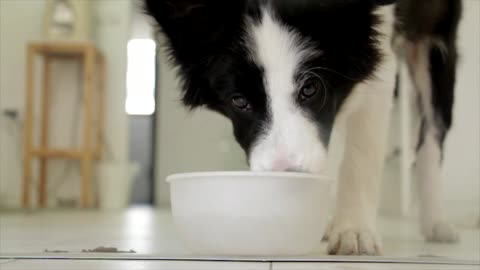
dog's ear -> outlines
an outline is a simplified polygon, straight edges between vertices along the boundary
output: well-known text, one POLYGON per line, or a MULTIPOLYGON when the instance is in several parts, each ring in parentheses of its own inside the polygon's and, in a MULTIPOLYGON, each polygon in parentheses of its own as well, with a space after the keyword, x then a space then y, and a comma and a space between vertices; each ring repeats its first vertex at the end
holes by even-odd
POLYGON ((166 35, 172 50, 179 61, 195 61, 213 51, 212 46, 218 47, 227 44, 232 35, 232 28, 237 26, 241 20, 243 1, 236 0, 144 0, 146 13, 153 17, 166 35))
POLYGON ((209 65, 222 49, 227 48, 231 43, 233 37, 240 27, 244 1, 236 0, 144 0, 144 9, 146 13, 155 19, 167 39, 165 44, 172 60, 179 67, 179 71, 182 78, 184 95, 183 100, 186 105, 193 107, 205 104, 204 99, 209 84, 202 79, 206 77, 205 72, 209 69, 209 65))

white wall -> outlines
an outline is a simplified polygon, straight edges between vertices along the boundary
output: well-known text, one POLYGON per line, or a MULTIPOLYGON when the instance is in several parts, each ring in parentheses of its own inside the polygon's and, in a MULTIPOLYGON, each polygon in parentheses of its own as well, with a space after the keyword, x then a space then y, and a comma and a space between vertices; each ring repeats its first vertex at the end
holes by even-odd
MULTIPOLYGON (((5 109, 19 109, 23 111, 23 92, 25 88, 24 64, 26 60, 24 52, 26 51, 25 42, 31 39, 38 39, 41 34, 41 23, 43 18, 39 10, 43 10, 45 6, 44 1, 28 1, 27 5, 18 3, 18 1, 0 1, 0 108, 2 112, 5 109), (31 19, 26 22, 25 18, 31 19)), ((20 189, 21 171, 21 157, 22 153, 20 149, 21 145, 16 141, 21 139, 19 132, 18 125, 8 122, 2 115, 0 118, 0 203, 16 204, 20 189)))
POLYGON ((95 18, 96 44, 103 53, 106 60, 106 103, 105 105, 107 109, 105 123, 105 134, 106 140, 110 145, 114 161, 124 162, 128 160, 128 118, 125 111, 126 83, 127 57, 127 43, 130 37, 132 6, 132 0, 103 0, 99 1, 94 1, 95 18))
POLYGON ((446 140, 443 172, 444 184, 444 196, 446 200, 445 206, 452 218, 464 220, 469 223, 478 222, 480 215, 480 29, 480 0, 464 0, 463 18, 460 24, 458 40, 458 47, 460 55, 455 96, 453 126, 446 140))
MULTIPOLYGON (((103 0, 94 2, 92 13, 96 35, 94 39, 106 58, 106 91, 105 138, 111 149, 111 158, 118 161, 126 161, 128 157, 128 135, 127 118, 124 110, 126 61, 126 45, 129 35, 131 0, 103 0)), ((24 105, 25 73, 25 54, 27 42, 41 40, 43 18, 46 0, 1 0, 0 5, 0 112, 6 109, 18 110, 23 116, 24 105)), ((50 143, 54 146, 65 147, 72 145, 72 138, 78 144, 80 137, 77 133, 81 132, 81 125, 77 127, 76 123, 82 123, 81 112, 75 110, 79 105, 81 86, 78 81, 81 76, 81 67, 73 62, 65 59, 54 62, 52 73, 55 78, 52 82, 52 94, 50 143)), ((22 116, 17 123, 0 116, 0 207, 20 207, 22 143, 22 131, 20 126, 23 122, 22 116)), ((63 198, 75 199, 79 197, 78 162, 52 161, 49 165, 49 190, 63 198)), ((55 204, 55 196, 50 196, 49 205, 55 204)), ((35 120, 40 119, 37 111, 35 120)))

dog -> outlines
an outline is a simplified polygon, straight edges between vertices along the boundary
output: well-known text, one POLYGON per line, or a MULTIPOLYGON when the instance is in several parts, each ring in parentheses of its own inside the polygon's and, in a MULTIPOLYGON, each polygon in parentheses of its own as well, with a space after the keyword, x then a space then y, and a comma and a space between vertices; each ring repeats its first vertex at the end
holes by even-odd
POLYGON ((233 0, 144 0, 145 9, 160 27, 167 40, 166 48, 182 82, 182 100, 184 105, 190 108, 204 107, 219 113, 231 120, 236 140, 245 152, 250 168, 255 171, 288 171, 321 173, 326 170, 332 131, 344 128, 345 149, 339 171, 335 212, 328 234, 328 254, 378 255, 382 252, 381 242, 376 232, 376 220, 380 181, 385 157, 387 132, 391 107, 398 93, 400 67, 405 66, 417 97, 421 123, 416 150, 415 172, 419 181, 421 228, 427 240, 451 242, 458 240, 457 232, 445 220, 441 211, 440 188, 440 172, 443 142, 451 124, 457 53, 455 44, 457 27, 461 11, 461 1, 455 0, 233 0))

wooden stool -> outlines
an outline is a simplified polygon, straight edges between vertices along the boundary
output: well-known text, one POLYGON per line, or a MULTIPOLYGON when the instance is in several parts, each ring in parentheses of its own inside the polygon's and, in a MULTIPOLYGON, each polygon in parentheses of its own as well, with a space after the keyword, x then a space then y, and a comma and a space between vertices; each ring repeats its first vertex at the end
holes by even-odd
POLYGON ((104 61, 103 57, 93 44, 85 43, 36 42, 28 44, 27 55, 27 73, 26 92, 24 142, 23 194, 23 207, 30 207, 31 164, 32 159, 37 156, 40 160, 40 172, 38 196, 38 205, 45 208, 47 200, 47 160, 51 158, 78 159, 81 163, 81 207, 90 207, 92 168, 93 159, 100 159, 102 144, 104 113, 104 61), (83 143, 81 149, 53 149, 48 147, 49 125, 49 91, 51 75, 51 59, 58 57, 69 56, 76 60, 81 60, 83 64, 84 108, 84 120, 83 143), (43 57, 43 71, 41 118, 40 147, 32 146, 33 132, 34 81, 35 77, 34 61, 36 54, 43 57), (93 105, 95 65, 97 65, 98 99, 97 129, 95 133, 96 142, 92 144, 93 105))

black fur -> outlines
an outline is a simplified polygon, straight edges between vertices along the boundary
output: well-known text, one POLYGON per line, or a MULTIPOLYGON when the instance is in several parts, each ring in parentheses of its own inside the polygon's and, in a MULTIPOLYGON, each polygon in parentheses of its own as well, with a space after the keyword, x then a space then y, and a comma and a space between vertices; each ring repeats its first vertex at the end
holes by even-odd
MULTIPOLYGON (((425 0, 421 1, 411 0, 402 0, 397 4, 396 11, 397 20, 395 26, 396 31, 407 38, 411 42, 415 43, 427 40, 433 40, 429 55, 429 67, 430 79, 432 84, 431 95, 431 101, 435 115, 435 123, 423 123, 422 126, 431 124, 435 125, 438 132, 437 137, 440 146, 442 146, 448 131, 452 123, 452 113, 454 101, 454 91, 456 76, 457 53, 456 42, 456 35, 462 7, 460 0, 425 0)), ((418 150, 422 144, 425 131, 421 131, 420 134, 418 150)))

